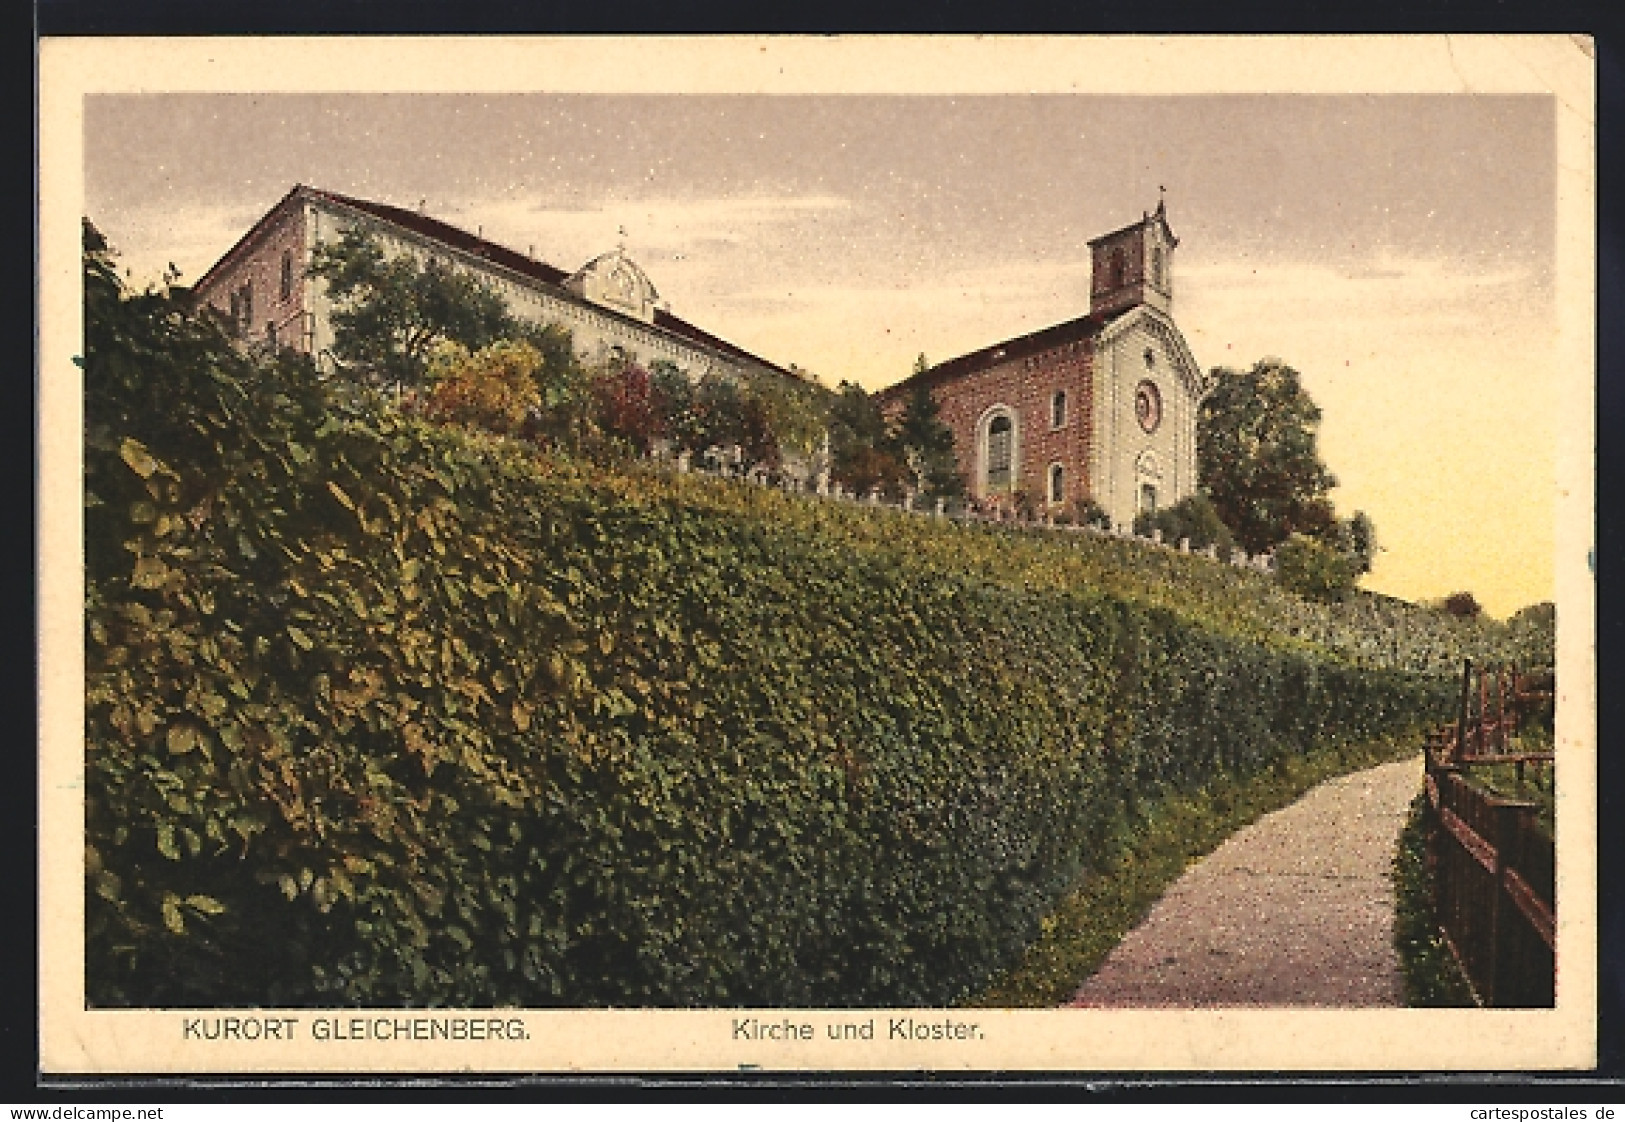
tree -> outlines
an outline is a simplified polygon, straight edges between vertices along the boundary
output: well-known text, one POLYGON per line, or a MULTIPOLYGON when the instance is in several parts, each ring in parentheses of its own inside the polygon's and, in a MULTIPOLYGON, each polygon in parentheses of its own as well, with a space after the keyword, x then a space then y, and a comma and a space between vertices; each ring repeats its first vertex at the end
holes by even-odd
POLYGON ((337 305, 332 317, 335 332, 334 357, 375 381, 415 387, 424 380, 433 348, 441 342, 453 342, 474 353, 501 339, 517 337, 522 333, 503 300, 479 281, 433 258, 425 265, 409 255, 388 256, 375 238, 363 231, 348 230, 336 241, 317 245, 310 272, 326 281, 329 293, 337 305))
POLYGON ((831 452, 831 474, 835 481, 859 493, 877 489, 894 490, 900 487, 907 474, 906 464, 894 451, 884 416, 875 400, 860 386, 844 380, 830 406, 829 429, 831 452))
MULTIPOLYGON (((953 431, 940 420, 940 407, 927 386, 917 384, 910 390, 902 416, 891 440, 914 479, 915 489, 926 496, 957 497, 964 493, 964 483, 958 468, 953 431)), ((922 354, 916 365, 925 362, 922 354)))
POLYGON ((659 409, 659 398, 652 373, 636 362, 622 362, 603 373, 592 383, 596 413, 602 432, 639 455, 647 455, 655 439, 663 435, 664 425, 659 409))
POLYGON ((757 403, 747 409, 759 409, 763 422, 772 433, 774 450, 772 460, 776 464, 783 453, 810 455, 821 445, 826 431, 826 401, 829 392, 815 383, 800 378, 790 379, 778 374, 757 371, 746 375, 742 381, 747 402, 757 403))
POLYGON ((1548 601, 1526 606, 1510 617, 1507 622, 1509 639, 1519 665, 1524 668, 1555 667, 1556 611, 1554 602, 1548 601))
POLYGON ((1370 573, 1377 547, 1374 525, 1365 511, 1357 511, 1349 520, 1339 522, 1337 528, 1338 548, 1351 559, 1359 576, 1370 573))
POLYGON ((1260 553, 1285 541, 1294 533, 1324 539, 1336 525, 1328 493, 1337 483, 1319 457, 1315 435, 1322 413, 1302 387, 1299 373, 1277 359, 1263 359, 1246 372, 1220 368, 1214 372, 1215 384, 1200 408, 1197 438, 1200 482, 1222 519, 1249 552, 1260 553))
POLYGON ((684 370, 668 360, 657 360, 650 366, 650 387, 654 411, 660 419, 660 436, 669 441, 673 452, 695 454, 706 450, 705 428, 698 404, 696 387, 684 370))
POLYGON ((542 365, 541 355, 528 343, 502 340, 474 353, 454 342, 442 342, 431 356, 426 376, 430 386, 419 407, 425 416, 503 434, 518 433, 537 408, 539 400, 536 376, 542 365))
POLYGON ((1293 534, 1275 553, 1277 581, 1285 588, 1307 598, 1330 601, 1342 601, 1353 588, 1357 575, 1354 560, 1347 554, 1317 539, 1301 534, 1293 534))
POLYGON ((1479 617, 1482 613, 1482 608, 1474 595, 1469 591, 1459 591, 1446 596, 1440 605, 1445 613, 1460 619, 1473 619, 1479 617))

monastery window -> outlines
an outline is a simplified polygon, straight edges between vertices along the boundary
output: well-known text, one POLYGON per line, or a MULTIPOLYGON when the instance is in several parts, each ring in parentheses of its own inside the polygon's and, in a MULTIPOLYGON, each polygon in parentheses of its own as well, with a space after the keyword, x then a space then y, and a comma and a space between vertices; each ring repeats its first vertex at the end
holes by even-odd
POLYGON ((1113 250, 1111 255, 1109 273, 1111 287, 1119 287, 1125 284, 1127 280, 1128 264, 1126 251, 1121 248, 1113 250))
POLYGON ((280 300, 285 301, 289 300, 292 294, 293 282, 293 259, 291 250, 284 250, 281 256, 280 295, 280 300))
POLYGON ((1001 414, 991 420, 988 427, 986 481, 990 489, 1008 488, 1012 479, 1013 426, 1009 415, 1001 414))
POLYGON ((268 347, 274 351, 278 345, 278 331, 276 321, 268 321, 265 328, 266 340, 268 347))
POLYGON ((1157 511, 1157 489, 1153 483, 1141 483, 1139 490, 1139 510, 1144 513, 1153 514, 1157 511))
POLYGON ((1065 390, 1056 390, 1052 396, 1051 403, 1051 427, 1058 429, 1064 427, 1067 422, 1067 395, 1065 390))
POLYGON ((1064 502, 1065 498, 1065 470, 1063 465, 1059 463, 1054 463, 1049 466, 1048 485, 1048 498, 1050 503, 1057 504, 1064 502))
POLYGON ((254 319, 253 308, 253 285, 251 281, 242 286, 241 314, 244 326, 250 325, 254 319))
POLYGON ((1152 275, 1153 283, 1159 288, 1166 288, 1164 250, 1160 247, 1154 247, 1151 255, 1152 275))
POLYGON ((240 290, 235 290, 230 293, 230 319, 231 331, 238 334, 241 322, 241 297, 240 290))

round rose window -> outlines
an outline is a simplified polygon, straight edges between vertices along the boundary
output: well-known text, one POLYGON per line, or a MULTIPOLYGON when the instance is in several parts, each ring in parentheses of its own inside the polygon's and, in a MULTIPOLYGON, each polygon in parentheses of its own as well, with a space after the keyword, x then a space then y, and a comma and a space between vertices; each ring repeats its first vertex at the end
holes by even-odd
POLYGON ((1159 391, 1154 383, 1148 380, 1140 383, 1136 390, 1135 399, 1135 411, 1138 422, 1146 433, 1153 433, 1160 423, 1162 412, 1162 404, 1159 391))

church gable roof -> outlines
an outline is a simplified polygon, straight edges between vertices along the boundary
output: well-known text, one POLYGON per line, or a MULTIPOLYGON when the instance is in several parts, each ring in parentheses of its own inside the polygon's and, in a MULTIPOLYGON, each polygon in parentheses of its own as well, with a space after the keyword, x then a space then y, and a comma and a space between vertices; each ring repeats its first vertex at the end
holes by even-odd
POLYGON ((890 398, 918 385, 936 386, 981 372, 999 364, 1036 355, 1060 346, 1096 336, 1109 320, 1090 314, 991 345, 933 366, 881 391, 879 397, 890 398))
POLYGON ((1142 218, 1089 240, 1087 244, 1091 247, 1101 243, 1118 237, 1133 230, 1155 223, 1160 225, 1169 245, 1176 246, 1180 243, 1167 220, 1165 202, 1160 200, 1156 211, 1142 214, 1142 218))
POLYGON ((1151 305, 1140 304, 1110 320, 1101 333, 1101 343, 1106 343, 1137 326, 1142 326, 1152 334, 1160 338, 1175 360, 1179 375, 1193 400, 1200 401, 1209 390, 1208 381, 1183 335, 1171 318, 1151 305))

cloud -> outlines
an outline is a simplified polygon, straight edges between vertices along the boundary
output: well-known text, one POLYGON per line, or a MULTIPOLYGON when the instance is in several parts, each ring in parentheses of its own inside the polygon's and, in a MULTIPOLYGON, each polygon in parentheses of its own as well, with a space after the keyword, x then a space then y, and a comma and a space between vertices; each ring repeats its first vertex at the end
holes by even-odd
POLYGON ((1291 322, 1330 325, 1380 321, 1386 325, 1425 322, 1435 328, 1449 324, 1482 323, 1488 314, 1504 314, 1527 318, 1549 305, 1551 293, 1533 268, 1502 267, 1487 271, 1463 268, 1441 259, 1384 257, 1353 268, 1302 260, 1265 260, 1257 262, 1187 263, 1180 269, 1178 298, 1187 330, 1197 321, 1230 322, 1246 317, 1258 322, 1281 318, 1274 311, 1290 309, 1291 322))
MULTIPOLYGON (((1088 307, 1088 265, 1076 264, 1036 269, 1029 264, 958 269, 936 274, 926 281, 835 276, 823 282, 788 273, 776 284, 764 280, 742 289, 719 285, 715 291, 703 291, 695 317, 701 324, 724 323, 738 341, 780 361, 795 361, 831 381, 849 379, 874 390, 906 376, 919 352, 939 361, 1084 314, 1088 307)), ((871 268, 866 275, 881 276, 885 271, 871 268)))
POLYGON ((182 283, 194 283, 262 216, 260 211, 252 207, 208 205, 183 208, 149 207, 122 212, 115 224, 102 229, 136 286, 157 282, 171 263, 179 270, 182 283))
POLYGON ((763 239, 806 224, 851 213, 852 201, 835 195, 744 195, 701 199, 656 198, 620 199, 583 207, 556 206, 506 198, 475 200, 442 217, 461 226, 483 225, 486 237, 520 248, 535 245, 538 257, 569 270, 624 240, 634 256, 682 258, 703 245, 757 249, 763 239))

